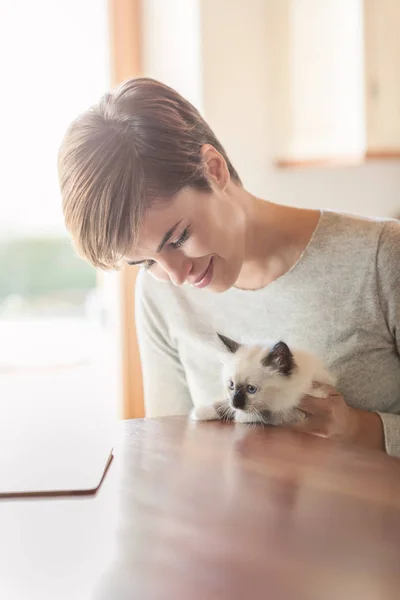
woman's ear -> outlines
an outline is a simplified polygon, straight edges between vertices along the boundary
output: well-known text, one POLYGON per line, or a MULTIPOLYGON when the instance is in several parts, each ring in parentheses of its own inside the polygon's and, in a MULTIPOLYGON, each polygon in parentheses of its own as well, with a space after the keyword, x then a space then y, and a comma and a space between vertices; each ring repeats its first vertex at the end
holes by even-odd
POLYGON ((220 190, 225 190, 230 180, 229 170, 225 160, 221 154, 210 144, 204 144, 201 148, 201 154, 202 156, 205 174, 211 185, 220 190))

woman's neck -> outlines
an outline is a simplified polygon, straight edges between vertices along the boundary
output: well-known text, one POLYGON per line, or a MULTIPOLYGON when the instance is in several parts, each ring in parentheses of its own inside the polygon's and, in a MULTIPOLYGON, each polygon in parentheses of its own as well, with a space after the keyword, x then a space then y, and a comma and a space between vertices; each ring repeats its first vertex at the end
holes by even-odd
POLYGON ((320 217, 320 210, 303 209, 276 204, 262 200, 245 192, 242 198, 246 217, 246 238, 245 257, 242 269, 235 286, 244 289, 258 289, 264 287, 290 270, 299 259, 307 246, 314 232, 320 217))

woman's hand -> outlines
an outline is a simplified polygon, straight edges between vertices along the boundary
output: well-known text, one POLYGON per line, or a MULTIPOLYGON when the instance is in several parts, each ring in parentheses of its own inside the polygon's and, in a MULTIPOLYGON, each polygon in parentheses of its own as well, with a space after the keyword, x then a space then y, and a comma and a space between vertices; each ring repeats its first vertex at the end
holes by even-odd
POLYGON ((382 422, 378 414, 350 407, 339 392, 331 386, 321 386, 315 385, 326 394, 326 398, 318 398, 308 395, 303 398, 299 407, 306 415, 306 420, 293 426, 297 430, 303 431, 319 436, 352 443, 366 447, 385 450, 383 427, 382 422))

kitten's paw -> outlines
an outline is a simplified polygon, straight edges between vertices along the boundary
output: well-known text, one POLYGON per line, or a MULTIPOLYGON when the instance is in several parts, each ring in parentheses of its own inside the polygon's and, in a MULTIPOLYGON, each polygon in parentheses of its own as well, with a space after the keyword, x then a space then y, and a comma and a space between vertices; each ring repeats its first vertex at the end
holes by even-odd
POLYGON ((217 411, 213 405, 203 405, 195 407, 192 411, 191 416, 193 420, 205 421, 212 420, 218 420, 220 417, 217 411))
POLYGON ((251 412, 247 412, 239 410, 237 410, 234 416, 234 420, 239 423, 256 423, 263 422, 261 418, 256 414, 251 412))
POLYGON ((282 425, 287 424, 287 425, 300 423, 304 421, 306 418, 306 414, 302 410, 295 407, 285 415, 285 417, 282 423, 282 425))
POLYGON ((329 392, 324 385, 317 385, 319 386, 314 386, 309 390, 308 395, 317 398, 325 399, 329 397, 329 392))

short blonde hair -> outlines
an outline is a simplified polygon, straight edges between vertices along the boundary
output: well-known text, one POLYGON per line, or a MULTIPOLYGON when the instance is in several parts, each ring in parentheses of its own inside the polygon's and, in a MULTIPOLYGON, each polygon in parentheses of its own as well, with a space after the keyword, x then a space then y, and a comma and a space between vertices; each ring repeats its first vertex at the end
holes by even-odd
POLYGON ((210 186, 205 174, 200 150, 205 143, 213 145, 224 157, 233 181, 240 184, 240 179, 215 135, 196 109, 174 90, 159 82, 146 78, 136 78, 128 81, 111 93, 106 94, 99 102, 73 121, 63 139, 58 158, 59 177, 65 222, 78 252, 95 266, 104 269, 118 268, 121 258, 134 247, 139 227, 145 212, 155 200, 171 198, 186 185, 209 192, 210 186))

